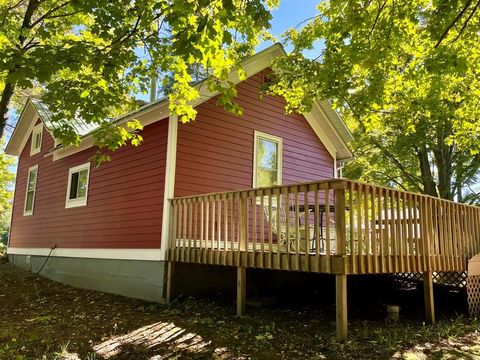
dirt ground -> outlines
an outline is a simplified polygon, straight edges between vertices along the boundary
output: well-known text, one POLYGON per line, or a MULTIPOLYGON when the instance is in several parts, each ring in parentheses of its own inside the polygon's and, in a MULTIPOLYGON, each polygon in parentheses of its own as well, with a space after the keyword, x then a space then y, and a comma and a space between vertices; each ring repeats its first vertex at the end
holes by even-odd
POLYGON ((475 319, 449 314, 433 327, 423 325, 422 317, 412 314, 398 323, 389 323, 380 315, 368 316, 360 309, 353 308, 349 326, 350 336, 346 343, 340 344, 334 341, 334 309, 331 305, 318 307, 302 304, 277 304, 266 307, 248 307, 248 316, 236 318, 233 303, 218 298, 180 298, 170 305, 154 304, 103 293, 72 288, 29 273, 7 264, 0 264, 0 359, 153 359, 391 359, 480 359, 480 326, 475 319))

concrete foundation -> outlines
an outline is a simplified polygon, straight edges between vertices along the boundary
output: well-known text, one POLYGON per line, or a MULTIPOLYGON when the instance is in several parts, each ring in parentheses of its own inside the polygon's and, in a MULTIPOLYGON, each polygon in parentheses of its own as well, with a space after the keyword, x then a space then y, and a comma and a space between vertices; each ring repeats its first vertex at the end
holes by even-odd
POLYGON ((8 255, 9 262, 28 271, 37 272, 42 268, 40 275, 55 281, 67 284, 74 287, 101 291, 149 301, 161 302, 163 298, 166 262, 160 261, 121 260, 62 257, 50 257, 46 262, 47 256, 8 255))

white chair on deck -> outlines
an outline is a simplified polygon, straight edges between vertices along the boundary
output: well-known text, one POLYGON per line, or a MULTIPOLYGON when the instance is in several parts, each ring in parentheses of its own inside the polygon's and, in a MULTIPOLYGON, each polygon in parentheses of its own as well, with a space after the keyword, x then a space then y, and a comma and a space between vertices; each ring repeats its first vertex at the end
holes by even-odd
MULTIPOLYGON (((331 218, 330 220, 322 219, 316 227, 312 219, 310 219, 309 231, 310 247, 310 252, 315 254, 317 245, 317 238, 316 231, 319 231, 318 237, 319 253, 321 254, 325 254, 327 250, 327 228, 329 228, 329 248, 330 254, 336 254, 336 236, 335 221, 331 218), (328 220, 328 224, 324 223, 328 220)), ((302 238, 304 238, 306 232, 302 226, 303 232, 302 238)), ((323 212, 319 212, 319 216, 325 216, 323 212)))
MULTIPOLYGON (((273 196, 271 207, 268 203, 268 198, 265 198, 263 209, 266 221, 269 222, 272 229, 272 233, 276 235, 278 243, 283 251, 287 250, 287 244, 289 244, 290 251, 296 252, 297 248, 297 229, 298 227, 300 251, 305 253, 305 237, 306 233, 305 226, 300 224, 300 218, 295 218, 295 212, 290 210, 290 204, 294 204, 294 201, 288 196, 283 194, 279 196, 279 204, 277 204, 277 198, 273 196)), ((299 214, 304 216, 304 213, 299 214)))
POLYGON ((327 227, 329 228, 329 236, 330 254, 334 254, 336 251, 336 235, 335 237, 336 231, 335 226, 335 222, 332 218, 331 220, 330 218, 328 226, 323 226, 321 229, 320 244, 320 253, 326 253, 327 249, 327 227))

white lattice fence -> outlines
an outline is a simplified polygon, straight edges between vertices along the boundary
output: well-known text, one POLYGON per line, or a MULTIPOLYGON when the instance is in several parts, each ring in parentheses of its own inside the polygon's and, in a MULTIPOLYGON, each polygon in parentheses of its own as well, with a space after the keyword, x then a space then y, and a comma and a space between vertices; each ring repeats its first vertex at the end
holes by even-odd
POLYGON ((468 276, 467 281, 467 289, 468 303, 469 311, 470 315, 478 315, 480 312, 480 276, 468 276))
MULTIPOLYGON (((462 288, 466 287, 467 283, 467 272, 433 272, 433 280, 435 284, 447 286, 451 286, 455 287, 462 288)), ((423 282, 423 277, 422 273, 396 273, 395 276, 398 281, 402 285, 406 287, 412 287, 413 283, 423 282)))

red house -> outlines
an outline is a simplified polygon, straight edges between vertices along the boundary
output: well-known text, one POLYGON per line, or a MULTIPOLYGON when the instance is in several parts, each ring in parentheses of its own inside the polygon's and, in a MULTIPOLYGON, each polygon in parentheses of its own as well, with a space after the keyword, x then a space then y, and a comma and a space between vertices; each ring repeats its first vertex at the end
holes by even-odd
POLYGON ((283 99, 269 96, 260 99, 259 94, 265 72, 273 58, 285 55, 282 46, 274 45, 244 61, 242 65, 249 77, 241 83, 232 72, 232 79, 238 83, 238 103, 245 109, 241 117, 232 116, 216 105, 216 96, 200 84, 201 97, 194 104, 198 112, 196 121, 185 125, 180 123, 175 115, 169 114, 168 100, 159 100, 119 119, 119 124, 135 117, 144 125, 142 145, 138 148, 127 146, 114 153, 111 161, 96 168, 89 162, 95 151, 92 134, 93 128, 78 122, 77 129, 83 138, 79 147, 63 147, 55 143, 47 107, 32 99, 27 103, 5 152, 19 157, 8 253, 10 262, 55 280, 81 287, 111 292, 133 297, 158 301, 164 297, 165 268, 172 229, 170 199, 175 197, 314 181, 336 178, 340 164, 353 156, 347 146, 351 136, 342 120, 326 101, 315 102, 310 113, 285 115, 283 99))

